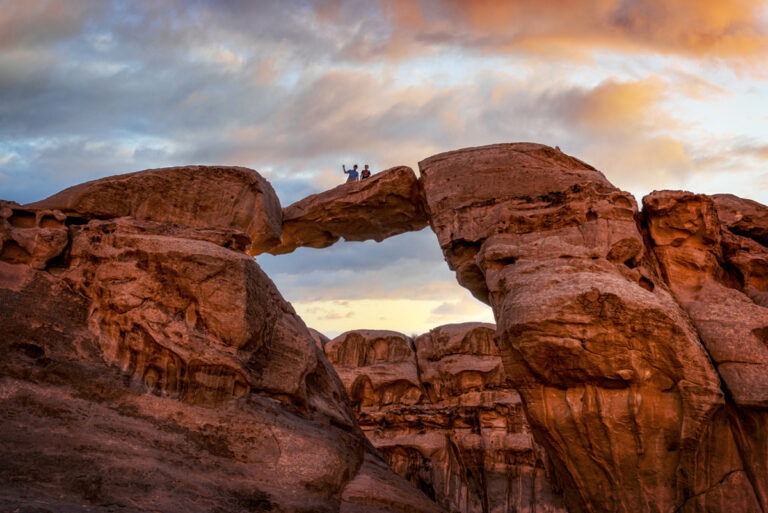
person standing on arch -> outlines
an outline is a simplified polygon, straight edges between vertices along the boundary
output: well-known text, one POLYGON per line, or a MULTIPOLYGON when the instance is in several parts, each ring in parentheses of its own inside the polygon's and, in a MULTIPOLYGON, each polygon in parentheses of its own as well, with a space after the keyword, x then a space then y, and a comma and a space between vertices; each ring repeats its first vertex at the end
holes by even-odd
POLYGON ((361 180, 369 179, 371 175, 371 171, 369 170, 369 166, 367 163, 364 167, 364 169, 361 173, 360 178, 361 176, 361 180))
POLYGON ((348 174, 348 178, 346 183, 355 182, 358 180, 358 166, 356 163, 351 170, 346 170, 345 165, 342 165, 343 173, 348 174))

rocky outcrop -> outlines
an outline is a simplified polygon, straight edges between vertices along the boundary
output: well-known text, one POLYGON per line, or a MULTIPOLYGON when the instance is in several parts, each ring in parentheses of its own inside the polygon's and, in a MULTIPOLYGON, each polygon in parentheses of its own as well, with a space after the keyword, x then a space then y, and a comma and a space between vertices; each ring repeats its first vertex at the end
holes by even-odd
POLYGON ((658 276, 636 222, 637 209, 632 196, 615 188, 594 168, 543 145, 511 144, 468 149, 434 156, 420 163, 428 214, 449 265, 457 271, 457 280, 493 307, 505 371, 520 393, 536 440, 545 448, 564 491, 569 511, 637 512, 642 511, 760 511, 751 477, 739 455, 738 434, 729 428, 720 379, 687 316, 658 276))
POLYGON ((215 166, 186 166, 148 170, 103 178, 71 187, 48 198, 27 206, 36 210, 55 209, 71 215, 73 223, 78 215, 84 219, 130 217, 206 230, 229 231, 231 240, 227 247, 235 249, 246 249, 252 254, 258 254, 280 242, 282 216, 280 203, 270 183, 253 170, 241 167, 215 166))
POLYGON ((363 430, 394 470, 451 512, 564 512, 561 497, 554 492, 548 480, 542 450, 533 442, 518 394, 507 379, 494 338, 494 325, 466 323, 439 327, 413 339, 393 331, 357 330, 345 333, 325 344, 327 355, 342 379, 363 430))
POLYGON ((641 213, 631 195, 616 188, 595 168, 548 146, 522 143, 469 148, 422 160, 420 180, 402 167, 304 199, 282 211, 268 183, 250 169, 213 167, 173 168, 113 177, 77 186, 29 207, 0 201, 0 409, 0 506, 9 510, 236 511, 455 512, 561 511, 560 491, 568 512, 768 512, 768 207, 730 195, 708 196, 665 190, 647 196, 641 213), (446 326, 412 339, 396 332, 354 331, 332 341, 309 331, 247 253, 286 253, 300 246, 325 247, 339 240, 376 240, 423 227, 427 219, 458 282, 493 308, 497 326, 446 326))
POLYGON ((340 185, 333 189, 307 197, 283 209, 282 242, 268 251, 273 255, 289 253, 300 247, 324 248, 337 242, 341 237, 349 241, 375 240, 379 242, 389 237, 406 232, 420 230, 428 225, 421 199, 417 180, 412 169, 404 166, 399 166, 376 174, 365 180, 340 185))
MULTIPOLYGON (((333 512, 360 504, 380 511, 439 512, 440 508, 389 469, 360 431, 339 379, 299 317, 252 258, 228 246, 231 225, 202 228, 181 224, 185 214, 180 213, 173 223, 127 217, 99 219, 105 212, 87 216, 80 202, 76 216, 4 203, 0 209, 0 350, 0 409, 3 413, 0 434, 0 511, 111 511, 206 512, 239 511, 333 512), (378 486, 366 495, 360 491, 361 482, 378 486), (381 498, 381 490, 393 492, 381 498)), ((198 173, 196 181, 211 177, 210 191, 219 185, 218 173, 198 173)), ((210 219, 224 219, 232 215, 229 203, 221 213, 207 212, 210 219)), ((262 193, 252 188, 253 197, 240 199, 243 204, 258 205, 262 193)), ((131 182, 144 183, 141 175, 132 175, 131 182)))
POLYGON ((379 456, 371 451, 366 451, 363 463, 353 480, 344 488, 339 513, 445 513, 444 509, 415 489, 409 482, 402 478, 395 478, 392 470, 379 456))
POLYGON ((728 410, 727 420, 736 437, 735 444, 742 456, 739 465, 747 475, 763 509, 768 505, 768 454, 765 434, 768 428, 768 306, 765 301, 768 294, 768 217, 768 207, 730 195, 708 196, 679 191, 660 191, 644 197, 643 204, 650 240, 665 280, 694 323, 735 407, 728 410))
POLYGON ((728 194, 716 194, 711 197, 715 204, 719 220, 729 232, 752 239, 764 247, 768 246, 768 207, 757 202, 728 194))
POLYGON ((768 309, 753 301, 744 291, 748 290, 758 299, 766 290, 766 280, 760 274, 760 264, 768 271, 768 250, 753 239, 731 232, 727 225, 721 227, 715 202, 708 196, 676 191, 660 191, 645 197, 643 201, 651 241, 666 281, 678 300, 691 317, 730 394, 739 406, 768 406, 768 348, 766 342, 768 319, 768 309))
MULTIPOLYGON (((450 268, 455 271, 458 282, 480 300, 488 303, 488 287, 476 257, 484 240, 490 235, 510 231, 513 223, 530 232, 543 228, 557 228, 575 224, 577 220, 561 216, 555 209, 548 208, 555 202, 563 203, 570 200, 570 192, 580 192, 579 184, 586 183, 612 188, 607 180, 601 173, 585 163, 543 145, 520 143, 516 144, 501 144, 467 149, 436 155, 419 163, 430 223, 450 268), (516 205, 530 198, 528 208, 518 209, 516 205), (536 216, 535 208, 542 210, 542 216, 536 216)), ((616 207, 625 208, 630 220, 633 203, 629 194, 616 207)))
POLYGON ((34 269, 45 269, 49 261, 63 252, 69 242, 68 230, 65 224, 66 216, 59 211, 47 210, 34 211, 23 209, 17 204, 0 201, 0 261, 12 263, 25 264, 34 269))

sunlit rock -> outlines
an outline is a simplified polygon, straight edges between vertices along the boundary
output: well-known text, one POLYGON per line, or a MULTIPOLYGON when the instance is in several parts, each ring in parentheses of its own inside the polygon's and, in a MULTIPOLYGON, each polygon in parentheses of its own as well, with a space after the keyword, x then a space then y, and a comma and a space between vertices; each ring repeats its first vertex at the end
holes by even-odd
POLYGON ((412 169, 401 165, 375 174, 371 178, 357 182, 343 184, 327 191, 309 196, 283 209, 282 243, 268 250, 273 254, 289 253, 300 247, 324 248, 333 244, 343 237, 347 241, 375 240, 379 242, 389 237, 409 231, 416 231, 426 227, 427 221, 420 195, 419 185, 412 169))
POLYGON ((271 185, 255 171, 247 168, 227 166, 185 166, 147 170, 103 178, 71 187, 48 198, 27 206, 37 209, 54 209, 89 219, 102 218, 130 217, 207 230, 223 230, 232 232, 229 248, 247 250, 252 254, 258 254, 280 241, 282 216, 280 203, 271 185))

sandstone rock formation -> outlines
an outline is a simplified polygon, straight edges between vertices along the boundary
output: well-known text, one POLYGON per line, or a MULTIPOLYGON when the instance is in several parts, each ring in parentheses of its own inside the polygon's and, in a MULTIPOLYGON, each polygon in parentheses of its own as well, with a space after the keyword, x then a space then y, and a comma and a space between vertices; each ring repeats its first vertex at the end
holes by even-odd
MULTIPOLYGON (((343 386, 305 326, 253 259, 230 244, 233 227, 252 229, 228 203, 185 224, 188 214, 136 198, 132 201, 114 199, 135 217, 107 218, 107 209, 89 214, 86 200, 67 202, 78 215, 5 203, 0 206, 0 347, 4 356, 0 362, 0 511, 78 512, 82 511, 169 512, 278 511, 292 512, 355 511, 357 505, 370 510, 410 513, 443 511, 385 465, 360 430, 345 399, 343 386), (368 494, 361 492, 361 482, 377 485, 368 494), (212 227, 196 227, 204 218, 212 220, 212 227), (158 222, 165 211, 173 222, 158 222)), ((192 187, 192 191, 211 191, 234 175, 207 169, 193 179, 212 182, 192 187)), ((238 202, 251 208, 265 201, 260 177, 238 202)), ((129 175, 127 188, 164 179, 162 171, 150 171, 146 179, 139 174, 129 175)), ((106 197, 93 185, 81 197, 106 197)), ((189 198, 193 209, 202 208, 208 199, 189 198)), ((191 191, 170 192, 171 204, 191 191)), ((269 213, 255 211, 253 219, 269 219, 269 213)))
POLYGON ((616 189, 597 169, 547 146, 519 142, 438 154, 421 162, 418 182, 409 168, 399 168, 301 200, 283 211, 269 185, 255 172, 241 168, 199 167, 148 171, 85 183, 29 207, 0 201, 0 410, 0 507, 14 511, 273 511, 416 512, 561 511, 559 491, 569 512, 768 512, 768 207, 730 195, 707 196, 677 191, 656 192, 645 198, 642 213, 630 194, 616 189), (490 326, 447 326, 412 340, 396 332, 354 331, 332 341, 309 331, 247 253, 285 253, 300 246, 325 247, 339 240, 379 239, 423 227, 427 219, 458 282, 492 307, 498 324, 493 339, 490 326), (364 438, 355 415, 373 443, 364 438))
POLYGON ((645 197, 643 203, 651 243, 665 280, 694 323, 735 407, 728 409, 724 415, 735 437, 721 443, 720 451, 739 452, 741 457, 735 458, 741 480, 748 479, 763 509, 768 503, 768 448, 765 443, 768 425, 768 305, 765 301, 768 293, 768 207, 730 195, 707 196, 678 191, 660 191, 645 197))
POLYGON ((493 307, 505 371, 520 393, 535 437, 550 456, 570 512, 734 511, 761 511, 753 476, 739 453, 748 448, 738 440, 744 436, 729 426, 720 379, 691 322, 657 274, 636 221, 637 209, 632 196, 613 187, 598 170, 546 146, 531 144, 506 144, 455 151, 431 157, 420 163, 428 214, 450 267, 456 270, 459 282, 493 307))
POLYGON ((362 241, 372 239, 379 242, 389 237, 405 232, 419 230, 428 225, 421 200, 418 182, 412 169, 401 165, 376 174, 367 180, 339 185, 333 189, 307 197, 283 209, 282 243, 268 250, 272 255, 289 253, 301 246, 323 248, 332 245, 342 237, 349 241, 362 241))
POLYGON ((231 231, 232 245, 245 245, 252 254, 258 254, 280 242, 282 216, 280 203, 269 182, 253 170, 241 167, 219 166, 185 166, 149 170, 107 177, 71 187, 41 201, 28 205, 35 209, 54 209, 87 219, 98 218, 114 218, 127 216, 207 230, 231 231))
POLYGON ((345 333, 326 344, 326 352, 344 383, 363 430, 392 468, 451 512, 473 513, 478 512, 564 512, 561 497, 553 492, 546 476, 543 453, 532 440, 518 395, 507 379, 494 338, 494 325, 466 323, 438 327, 414 340, 398 332, 375 330, 357 330, 345 333))

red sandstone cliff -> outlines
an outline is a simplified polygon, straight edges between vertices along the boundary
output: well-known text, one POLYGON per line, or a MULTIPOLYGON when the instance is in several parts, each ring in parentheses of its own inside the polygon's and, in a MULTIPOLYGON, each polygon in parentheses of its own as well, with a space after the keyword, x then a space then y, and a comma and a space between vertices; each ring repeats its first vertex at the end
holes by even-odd
MULTIPOLYGON (((705 315, 701 318, 674 282, 705 273, 707 256, 695 252, 716 244, 720 228, 714 208, 700 215, 696 203, 684 204, 678 210, 646 198, 647 217, 640 218, 633 197, 609 184, 604 175, 588 165, 543 145, 506 144, 455 151, 431 157, 420 163, 428 214, 449 265, 456 270, 459 282, 493 307, 505 371, 520 393, 535 438, 549 456, 571 512, 736 511, 764 511, 765 467, 764 434, 766 425, 756 397, 744 401, 727 391, 729 380, 711 349, 710 338, 739 347, 748 342, 727 327, 731 320, 746 319, 744 312, 763 308, 745 295, 732 305, 721 295, 694 294, 705 315), (669 212, 677 234, 671 239, 664 227, 669 212), (690 250, 685 246, 688 234, 692 242, 690 250), (642 232, 649 232, 650 248, 642 232)), ((756 243, 749 257, 760 259, 762 246, 756 243)))

